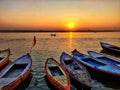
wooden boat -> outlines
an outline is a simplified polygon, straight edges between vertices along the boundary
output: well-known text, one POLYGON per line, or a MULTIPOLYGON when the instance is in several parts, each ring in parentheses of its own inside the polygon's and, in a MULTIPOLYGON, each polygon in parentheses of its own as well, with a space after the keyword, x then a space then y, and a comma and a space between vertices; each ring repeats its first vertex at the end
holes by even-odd
POLYGON ((56 61, 56 60, 52 58, 48 58, 45 64, 45 71, 46 75, 50 82, 60 90, 70 90, 70 80, 69 75, 63 66, 56 61))
POLYGON ((88 51, 89 55, 100 60, 102 60, 106 62, 117 66, 120 67, 120 61, 119 61, 115 58, 109 57, 111 56, 103 55, 103 54, 92 51, 88 51))
POLYGON ((90 72, 94 72, 94 74, 97 73, 95 74, 101 75, 106 77, 110 77, 108 78, 111 79, 115 80, 120 79, 120 68, 117 67, 113 65, 107 63, 101 60, 99 60, 95 58, 89 56, 81 53, 80 52, 79 53, 76 49, 72 51, 73 57, 73 58, 77 60, 85 66, 87 67, 90 72))
POLYGON ((9 60, 10 54, 10 49, 8 47, 8 49, 0 51, 0 68, 1 68, 7 64, 9 60))
POLYGON ((100 42, 101 45, 103 49, 111 52, 120 54, 120 47, 106 43, 100 42))
POLYGON ((92 86, 92 81, 90 76, 87 70, 83 65, 79 63, 75 60, 69 55, 67 53, 63 52, 60 57, 60 61, 62 64, 66 69, 69 73, 70 77, 72 78, 79 83, 80 83, 85 86, 91 88, 92 86))
POLYGON ((51 36, 56 36, 56 34, 51 34, 51 36))
POLYGON ((29 54, 25 54, 27 55, 24 55, 16 60, 14 62, 3 69, 0 74, 0 90, 12 90, 17 86, 30 75, 31 71, 32 61, 31 56, 29 54))

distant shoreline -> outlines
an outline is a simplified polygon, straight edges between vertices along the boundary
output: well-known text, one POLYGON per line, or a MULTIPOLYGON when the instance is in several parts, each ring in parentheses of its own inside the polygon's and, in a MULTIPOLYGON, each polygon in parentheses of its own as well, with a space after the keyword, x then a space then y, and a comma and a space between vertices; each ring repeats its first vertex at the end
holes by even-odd
POLYGON ((14 30, 0 30, 0 33, 14 33, 12 32, 17 33, 22 32, 20 33, 25 33, 32 32, 30 33, 34 32, 32 33, 37 32, 120 32, 120 30, 84 30, 70 31, 64 31, 58 30, 52 31, 54 30, 49 31, 45 30, 47 31, 41 30, 16 30, 18 31, 14 30))

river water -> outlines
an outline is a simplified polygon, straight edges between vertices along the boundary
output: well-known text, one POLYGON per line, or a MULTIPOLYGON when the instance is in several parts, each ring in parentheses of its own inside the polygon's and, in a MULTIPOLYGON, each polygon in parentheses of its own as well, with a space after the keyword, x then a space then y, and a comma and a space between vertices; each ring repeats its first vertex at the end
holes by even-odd
MULTIPOLYGON (((45 62, 47 58, 52 57, 57 60, 59 61, 61 53, 64 51, 70 54, 73 49, 76 49, 85 54, 87 54, 87 51, 92 50, 98 52, 102 52, 102 49, 99 42, 104 42, 120 46, 120 32, 41 32, 39 33, 0 33, 0 50, 7 49, 5 48, 10 48, 11 50, 11 54, 10 61, 13 61, 18 58, 25 54, 30 52, 31 47, 33 43, 33 37, 36 36, 37 43, 36 44, 32 49, 31 55, 33 60, 32 67, 32 73, 30 77, 19 86, 14 90, 50 90, 51 85, 45 78, 44 68, 45 62), (51 34, 56 34, 56 36, 51 36, 51 34)), ((120 82, 112 82, 108 81, 103 78, 101 79, 93 79, 92 84, 93 82, 93 88, 90 90, 120 90, 120 82)), ((114 56, 120 60, 120 55, 117 55, 109 53, 103 52, 104 54, 108 54, 114 56)), ((77 90, 72 84, 71 85, 71 90, 77 90)), ((79 90, 82 90, 80 86, 79 90)), ((51 89, 51 90, 55 90, 53 89, 51 89)))

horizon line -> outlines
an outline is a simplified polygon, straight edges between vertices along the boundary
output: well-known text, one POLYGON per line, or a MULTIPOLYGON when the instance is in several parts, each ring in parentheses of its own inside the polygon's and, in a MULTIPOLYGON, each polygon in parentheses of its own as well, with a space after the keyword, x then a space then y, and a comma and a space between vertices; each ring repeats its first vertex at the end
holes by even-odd
POLYGON ((6 32, 12 32, 10 33, 15 32, 120 32, 120 30, 78 30, 72 31, 74 30, 69 31, 65 30, 0 30, 0 33, 4 32, 8 33, 6 32))

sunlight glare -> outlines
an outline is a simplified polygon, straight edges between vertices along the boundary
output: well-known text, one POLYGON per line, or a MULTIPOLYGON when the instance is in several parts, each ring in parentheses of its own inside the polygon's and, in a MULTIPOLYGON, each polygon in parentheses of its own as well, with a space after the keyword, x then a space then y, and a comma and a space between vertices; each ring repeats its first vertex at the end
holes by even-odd
POLYGON ((73 22, 69 22, 71 23, 68 23, 67 27, 70 29, 71 29, 75 28, 75 24, 73 22))
POLYGON ((73 37, 73 33, 71 31, 69 34, 69 38, 72 38, 73 37))

